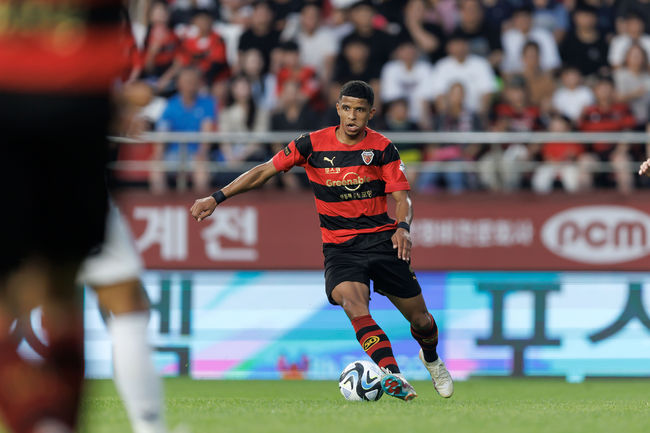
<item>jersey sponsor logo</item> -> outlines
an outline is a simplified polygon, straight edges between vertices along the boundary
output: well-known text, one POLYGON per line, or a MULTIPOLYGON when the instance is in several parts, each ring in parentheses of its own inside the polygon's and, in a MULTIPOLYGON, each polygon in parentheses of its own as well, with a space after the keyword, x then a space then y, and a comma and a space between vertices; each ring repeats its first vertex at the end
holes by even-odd
POLYGON ((291 152, 291 150, 288 145, 286 147, 285 145, 284 152, 285 156, 289 156, 291 152))
POLYGON ((373 191, 369 190, 367 191, 350 193, 340 194, 339 196, 340 200, 344 201, 347 200, 360 200, 373 198, 373 191))
POLYGON ((333 156, 331 159, 327 157, 324 157, 323 160, 329 162, 332 166, 333 168, 334 164, 334 160, 336 157, 337 156, 333 156))
POLYGON ((328 174, 337 174, 341 172, 341 168, 339 167, 334 167, 330 168, 325 168, 325 173, 328 174))
POLYGON ((367 165, 370 165, 371 161, 372 162, 374 155, 374 151, 372 150, 363 150, 361 154, 363 162, 367 165))
POLYGON ((368 176, 362 177, 354 172, 349 172, 344 175, 342 180, 326 180, 326 186, 331 187, 342 186, 349 191, 357 191, 362 184, 370 182, 371 180, 368 176))
POLYGON ((363 347, 364 351, 367 351, 380 341, 380 338, 377 336, 371 336, 365 340, 363 344, 363 347))
POLYGON ((610 264, 621 263, 639 259, 650 254, 650 215, 633 208, 621 206, 598 205, 576 207, 565 210, 554 215, 545 222, 540 233, 544 246, 556 255, 582 263, 595 264, 610 264))

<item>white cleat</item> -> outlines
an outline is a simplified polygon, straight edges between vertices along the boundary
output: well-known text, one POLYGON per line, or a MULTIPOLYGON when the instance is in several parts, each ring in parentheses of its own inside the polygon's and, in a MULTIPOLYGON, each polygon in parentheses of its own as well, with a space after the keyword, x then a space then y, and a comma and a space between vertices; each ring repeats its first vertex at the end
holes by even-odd
POLYGON ((430 374, 435 388, 439 395, 445 398, 451 397, 454 391, 453 381, 443 361, 439 358, 435 361, 431 362, 427 362, 424 358, 422 349, 420 349, 419 356, 421 361, 430 374))

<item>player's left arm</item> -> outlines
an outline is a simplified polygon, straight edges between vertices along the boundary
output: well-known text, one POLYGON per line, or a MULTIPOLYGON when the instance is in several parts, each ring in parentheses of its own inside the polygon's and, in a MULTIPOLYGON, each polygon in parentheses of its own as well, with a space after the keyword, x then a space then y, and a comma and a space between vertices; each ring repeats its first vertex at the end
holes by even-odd
POLYGON ((390 142, 382 153, 381 160, 381 178, 386 183, 385 190, 386 194, 391 194, 396 203, 396 219, 398 226, 394 235, 392 236, 393 248, 397 249, 398 257, 403 260, 409 261, 411 256, 411 251, 410 224, 413 216, 412 203, 409 197, 408 193, 410 186, 405 174, 405 167, 400 158, 397 148, 390 142))
POLYGON ((396 191, 391 193, 391 195, 396 202, 396 219, 398 226, 396 232, 392 237, 393 247, 398 250, 398 258, 402 259, 406 261, 410 261, 412 243, 409 230, 413 217, 413 213, 412 202, 407 191, 396 191))

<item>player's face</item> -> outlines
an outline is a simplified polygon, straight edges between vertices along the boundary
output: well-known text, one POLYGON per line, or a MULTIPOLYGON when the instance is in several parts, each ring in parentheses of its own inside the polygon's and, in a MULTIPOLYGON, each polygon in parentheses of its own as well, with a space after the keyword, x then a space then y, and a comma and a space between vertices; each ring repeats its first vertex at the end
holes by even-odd
POLYGON ((367 100, 348 96, 342 96, 336 104, 338 114, 340 118, 340 129, 350 138, 356 137, 363 132, 368 122, 374 115, 375 109, 371 107, 367 100))

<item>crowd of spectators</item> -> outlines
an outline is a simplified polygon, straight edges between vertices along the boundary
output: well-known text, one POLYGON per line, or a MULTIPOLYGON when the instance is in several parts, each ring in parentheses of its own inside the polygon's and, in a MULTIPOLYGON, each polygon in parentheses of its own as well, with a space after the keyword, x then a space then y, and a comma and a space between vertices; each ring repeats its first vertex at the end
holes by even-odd
MULTIPOLYGON (((155 131, 215 131, 234 132, 307 131, 339 123, 334 106, 341 85, 350 80, 365 80, 375 89, 377 114, 368 126, 383 131, 488 131, 497 132, 644 131, 649 123, 650 85, 650 34, 650 1, 644 0, 152 0, 145 15, 132 21, 133 46, 140 54, 133 57, 127 82, 147 86, 153 97, 141 113, 148 128, 155 131)), ((573 193, 598 187, 630 192, 640 180, 631 175, 630 164, 646 157, 646 146, 621 143, 511 143, 498 146, 444 143, 420 144, 396 143, 404 161, 423 169, 408 171, 412 185, 421 192, 531 189, 541 194, 560 188, 573 193), (604 162, 612 164, 609 173, 593 170, 604 162), (473 163, 474 170, 463 170, 463 163, 473 163)), ((170 167, 187 160, 196 162, 188 180, 196 190, 226 183, 241 172, 242 163, 268 160, 284 143, 227 143, 191 143, 182 155, 178 143, 155 144, 149 153, 140 151, 136 158, 162 160, 170 167), (221 162, 218 174, 210 173, 201 162, 221 162)), ((143 181, 159 193, 173 186, 176 175, 153 169, 143 181)), ((284 175, 277 183, 287 188, 302 188, 305 183, 298 177, 284 175)), ((120 149, 120 159, 133 159, 134 150, 120 149)))

